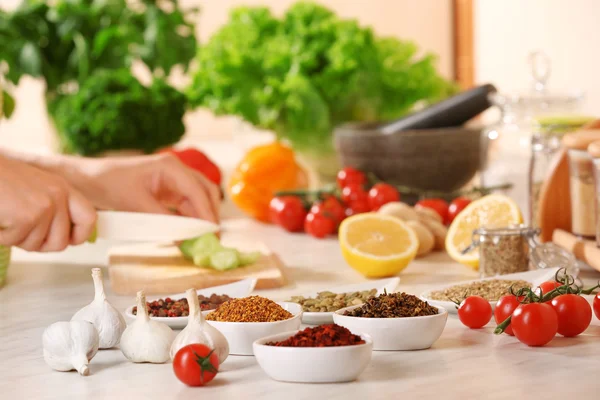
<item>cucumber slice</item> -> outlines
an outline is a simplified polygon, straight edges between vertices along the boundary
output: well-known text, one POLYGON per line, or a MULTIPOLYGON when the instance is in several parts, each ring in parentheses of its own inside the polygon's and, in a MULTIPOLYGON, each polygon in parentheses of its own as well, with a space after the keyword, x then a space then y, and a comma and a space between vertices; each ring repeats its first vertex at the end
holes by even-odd
POLYGON ((235 249, 228 248, 224 248, 210 255, 210 259, 209 263, 214 269, 222 271, 234 269, 240 266, 240 256, 239 252, 235 249))
POLYGON ((241 266, 244 266, 248 265, 253 264, 258 261, 262 254, 263 253, 257 252, 251 252, 249 253, 240 253, 239 257, 241 266))
POLYGON ((196 255, 209 255, 218 251, 223 248, 219 240, 216 235, 212 233, 209 233, 196 238, 190 239, 185 241, 180 244, 179 248, 184 257, 192 261, 196 255))
POLYGON ((205 254, 198 254, 193 257, 193 264, 199 267, 211 267, 210 260, 210 256, 205 254))

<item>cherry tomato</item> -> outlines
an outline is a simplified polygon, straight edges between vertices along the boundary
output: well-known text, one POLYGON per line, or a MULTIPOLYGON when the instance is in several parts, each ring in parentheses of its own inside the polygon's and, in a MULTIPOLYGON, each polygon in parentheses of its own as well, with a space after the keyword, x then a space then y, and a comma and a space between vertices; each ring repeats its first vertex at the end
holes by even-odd
POLYGON ((447 202, 442 199, 436 198, 426 199, 421 200, 416 203, 415 207, 423 207, 432 209, 437 212, 445 223, 447 223, 448 219, 449 206, 447 202))
POLYGON ((542 296, 540 295, 546 294, 555 289, 556 288, 560 287, 562 284, 558 282, 554 281, 546 281, 539 285, 537 289, 535 291, 536 294, 542 296), (541 294, 540 292, 541 289, 541 294))
POLYGON ((289 232, 295 232, 302 231, 307 212, 301 199, 295 196, 284 196, 280 197, 274 197, 271 201, 269 206, 270 212, 270 218, 272 222, 282 227, 289 232))
POLYGON ((311 212, 315 214, 321 213, 325 213, 326 216, 332 217, 338 226, 341 223, 345 217, 345 210, 342 204, 333 196, 329 196, 322 201, 314 204, 311 208, 311 212))
POLYGON ((398 191, 394 186, 384 183, 377 183, 369 190, 368 195, 369 204, 371 211, 376 211, 385 204, 392 202, 396 202, 400 200, 400 195, 398 191))
POLYGON ((338 172, 337 177, 337 183, 340 189, 352 184, 364 185, 367 181, 366 177, 364 173, 354 168, 350 167, 346 167, 338 172))
POLYGON ((459 319, 464 325, 472 329, 479 329, 486 325, 492 319, 492 308, 488 300, 484 299, 483 297, 474 295, 468 297, 462 301, 457 311, 459 319))
POLYGON ((467 198, 463 197, 458 197, 453 200, 450 204, 448 208, 448 213, 447 224, 451 223, 454 219, 467 205, 471 203, 471 200, 467 198))
POLYGON ((558 317, 558 333, 566 337, 573 337, 578 335, 585 331, 591 323, 592 315, 592 311, 591 307, 586 299, 576 294, 564 294, 554 298, 551 303, 558 317))
POLYGON ((353 202, 349 204, 345 211, 345 214, 347 217, 358 214, 370 212, 371 210, 367 200, 362 199, 353 202))
POLYGON ((342 189, 342 193, 341 197, 344 204, 349 205, 354 202, 359 201, 365 201, 368 205, 368 195, 364 188, 361 184, 351 184, 346 186, 342 189))
POLYGON ((596 318, 600 319, 600 293, 598 293, 594 298, 593 303, 593 307, 594 313, 596 316, 596 318))
MULTIPOLYGON (((521 304, 515 295, 506 295, 501 297, 498 301, 494 310, 494 314, 495 322, 499 324, 505 321, 509 317, 513 314, 514 310, 521 304)), ((505 329, 504 332, 511 336, 515 336, 510 323, 505 329)))
POLYGON ((304 230, 311 235, 317 238, 323 238, 335 232, 336 224, 333 218, 327 216, 323 213, 316 213, 310 212, 306 217, 304 224, 304 230))
POLYGON ((219 362, 217 354, 207 346, 202 344, 190 344, 180 349, 176 354, 173 360, 173 369, 176 376, 179 380, 189 386, 202 386, 210 382, 218 372, 219 362))
POLYGON ((513 313, 511 321, 512 330, 517 339, 528 346, 542 346, 550 342, 556 334, 558 329, 558 317, 553 307, 547 303, 533 303, 529 304, 521 304, 513 313))

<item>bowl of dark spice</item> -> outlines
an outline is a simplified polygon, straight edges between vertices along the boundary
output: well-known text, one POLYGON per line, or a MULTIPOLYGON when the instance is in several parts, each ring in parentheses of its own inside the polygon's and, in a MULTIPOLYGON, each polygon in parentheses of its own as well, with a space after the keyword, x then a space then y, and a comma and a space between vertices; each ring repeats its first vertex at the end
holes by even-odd
POLYGON ((405 293, 386 293, 370 298, 365 304, 346 308, 334 312, 334 322, 349 329, 353 332, 362 332, 372 337, 375 350, 395 351, 400 350, 418 350, 430 348, 441 335, 447 322, 448 313, 444 308, 433 306, 415 296, 405 293))
POLYGON ((373 346, 372 339, 366 334, 357 335, 346 328, 335 324, 327 324, 298 331, 287 332, 257 340, 253 343, 254 353, 258 363, 268 376, 277 381, 309 383, 328 383, 353 381, 363 372, 370 362, 373 346))
POLYGON ((230 354, 239 355, 253 355, 252 344, 257 339, 293 330, 298 329, 301 323, 302 310, 300 304, 284 302, 276 302, 260 296, 250 296, 244 298, 232 299, 220 305, 216 310, 205 313, 206 321, 220 331, 229 340, 230 354))

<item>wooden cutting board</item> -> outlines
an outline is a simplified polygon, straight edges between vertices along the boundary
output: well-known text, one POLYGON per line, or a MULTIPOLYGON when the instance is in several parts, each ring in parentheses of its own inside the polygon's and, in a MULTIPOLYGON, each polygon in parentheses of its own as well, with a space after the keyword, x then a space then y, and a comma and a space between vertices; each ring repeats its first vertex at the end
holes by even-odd
POLYGON ((126 295, 133 295, 138 291, 143 289, 148 294, 167 294, 183 292, 192 287, 198 289, 231 283, 245 278, 257 278, 257 283, 255 289, 271 289, 281 287, 287 283, 284 273, 284 266, 280 258, 263 244, 257 243, 250 243, 242 238, 225 237, 221 240, 224 245, 234 247, 241 251, 260 251, 263 255, 256 263, 233 270, 222 272, 207 268, 198 268, 183 257, 176 246, 172 244, 137 244, 112 248, 109 254, 109 277, 112 290, 117 294, 126 295))

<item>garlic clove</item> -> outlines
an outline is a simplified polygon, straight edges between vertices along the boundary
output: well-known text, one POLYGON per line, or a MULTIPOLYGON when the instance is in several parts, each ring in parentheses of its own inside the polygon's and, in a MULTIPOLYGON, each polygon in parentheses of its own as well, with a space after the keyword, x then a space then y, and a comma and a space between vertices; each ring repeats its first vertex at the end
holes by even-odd
POLYGON ((52 368, 59 371, 66 371, 77 370, 80 374, 85 376, 89 375, 89 371, 88 364, 98 351, 99 341, 98 333, 92 323, 85 321, 73 321, 69 322, 58 322, 47 327, 43 334, 42 339, 44 360, 52 368))
POLYGON ((129 325, 123 333, 121 340, 120 347, 122 352, 126 358, 133 362, 138 363, 148 362, 153 363, 163 363, 168 361, 170 357, 169 351, 172 343, 175 337, 175 333, 165 324, 152 320, 148 317, 146 305, 146 300, 144 291, 137 292, 137 315, 135 321, 129 325))
POLYGON ((200 307, 197 293, 195 289, 188 289, 186 293, 189 309, 188 324, 177 336, 173 342, 170 352, 171 359, 173 359, 178 351, 183 347, 190 344, 197 343, 203 344, 214 350, 218 357, 220 365, 226 360, 229 354, 229 345, 224 335, 219 331, 204 320, 200 307))
POLYGON ((92 323, 98 331, 100 342, 100 349, 106 349, 115 347, 119 344, 121 337, 127 326, 125 319, 120 312, 107 301, 104 289, 102 277, 102 270, 99 268, 92 268, 92 276, 94 284, 95 292, 94 300, 89 304, 81 309, 72 317, 71 321, 88 321, 92 323))

